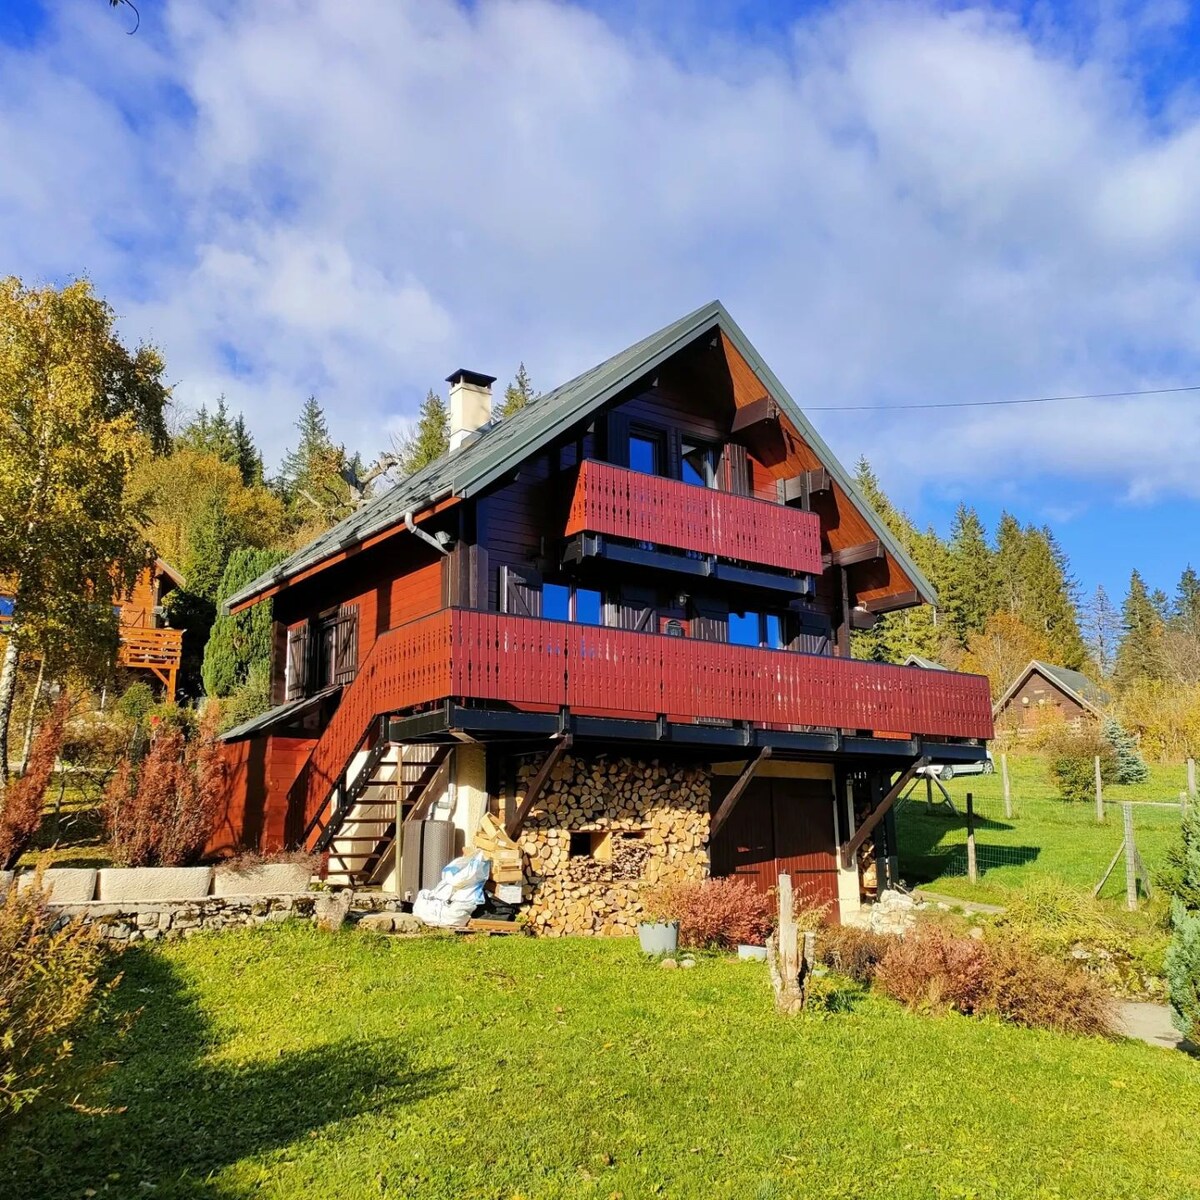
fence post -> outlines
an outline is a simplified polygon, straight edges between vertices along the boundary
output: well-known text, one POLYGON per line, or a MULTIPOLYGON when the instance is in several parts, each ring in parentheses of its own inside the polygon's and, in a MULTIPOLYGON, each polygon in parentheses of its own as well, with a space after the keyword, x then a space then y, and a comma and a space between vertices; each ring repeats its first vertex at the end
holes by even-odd
POLYGON ((1010 779, 1008 770, 1007 757, 1006 753, 1001 753, 1001 766, 1005 816, 1006 820, 1011 820, 1013 816, 1011 794, 1010 779))
POLYGON ((977 869, 973 793, 967 791, 966 798, 967 857, 968 880, 972 884, 977 883, 977 869))
POLYGON ((1103 794, 1101 771, 1101 759, 1097 755, 1094 760, 1095 795, 1096 813, 1096 819, 1097 823, 1103 823, 1104 819, 1103 794))
POLYGON ((1131 911, 1137 910, 1137 856, 1134 840, 1133 811, 1131 802, 1122 802, 1123 815, 1125 864, 1126 894, 1127 909, 1131 911))

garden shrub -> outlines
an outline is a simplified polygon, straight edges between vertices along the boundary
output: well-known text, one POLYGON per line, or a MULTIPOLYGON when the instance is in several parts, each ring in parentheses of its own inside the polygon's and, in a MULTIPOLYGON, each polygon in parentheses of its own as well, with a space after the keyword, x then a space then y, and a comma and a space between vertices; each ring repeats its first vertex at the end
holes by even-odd
POLYGON ((215 823, 223 789, 224 767, 216 737, 216 708, 211 705, 196 731, 188 738, 181 724, 163 722, 158 727, 140 764, 132 754, 121 763, 108 789, 105 804, 105 818, 114 858, 126 866, 182 866, 198 861, 215 823))
POLYGON ((1171 893, 1171 937, 1164 963, 1174 1023, 1186 1037, 1200 1038, 1200 815, 1194 812, 1184 819, 1180 842, 1172 851, 1164 880, 1171 893))
POLYGON ((150 685, 142 680, 129 685, 113 706, 114 713, 130 724, 135 725, 143 723, 157 706, 157 701, 150 685))
POLYGON ((825 927, 816 940, 817 956, 823 964, 863 985, 871 984, 876 969, 896 940, 894 936, 853 926, 842 925, 825 927))
POLYGON ((40 726, 32 746, 28 768, 21 777, 10 781, 0 805, 0 869, 12 869, 33 842, 41 826, 46 791, 53 777, 55 765, 62 744, 64 727, 69 707, 69 698, 64 690, 40 726))
POLYGON ((651 919, 678 920, 680 924, 679 939, 683 946, 731 948, 739 944, 763 945, 775 922, 775 904, 772 896, 760 893, 748 882, 733 877, 674 883, 657 889, 649 889, 643 897, 643 905, 651 919))
POLYGON ((876 970, 875 978, 881 989, 910 1008, 937 1011, 952 1009, 968 1015, 994 1015, 1017 1024, 1078 1034, 1105 1035, 1111 1032, 1112 1002, 1102 983, 1075 964, 1044 954, 1019 938, 979 939, 956 936, 935 925, 918 925, 914 931, 895 941, 876 970))
POLYGON ((1095 786, 1095 758, 1100 758, 1102 784, 1116 783, 1117 757, 1112 745, 1091 728, 1074 729, 1062 723, 1045 739, 1045 749, 1050 777, 1065 801, 1084 801, 1094 798, 1095 786))
POLYGON ((39 886, 20 889, 11 886, 0 899, 0 1128, 19 1110, 41 1096, 78 1090, 79 1075, 70 1061, 74 1037, 96 1017, 103 992, 98 978, 105 952, 100 934, 76 921, 63 921, 47 905, 39 886))

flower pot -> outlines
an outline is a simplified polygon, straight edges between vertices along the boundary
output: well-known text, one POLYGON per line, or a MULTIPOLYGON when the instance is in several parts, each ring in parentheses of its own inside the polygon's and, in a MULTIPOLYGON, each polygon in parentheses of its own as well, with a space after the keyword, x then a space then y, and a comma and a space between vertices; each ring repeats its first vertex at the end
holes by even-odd
POLYGON ((217 866, 213 875, 212 894, 217 897, 283 895, 307 892, 311 876, 311 867, 308 863, 270 862, 237 868, 217 866))
POLYGON ((212 872, 210 867, 141 867, 137 868, 102 868, 99 872, 99 900, 112 903, 151 902, 182 900, 202 900, 208 896, 212 872))
POLYGON ((744 944, 739 944, 737 948, 737 955, 740 960, 750 960, 765 961, 767 958, 767 948, 763 946, 744 944))
POLYGON ((650 955, 671 954, 677 951, 679 924, 678 920, 668 922, 642 922, 637 926, 640 945, 643 952, 650 955))

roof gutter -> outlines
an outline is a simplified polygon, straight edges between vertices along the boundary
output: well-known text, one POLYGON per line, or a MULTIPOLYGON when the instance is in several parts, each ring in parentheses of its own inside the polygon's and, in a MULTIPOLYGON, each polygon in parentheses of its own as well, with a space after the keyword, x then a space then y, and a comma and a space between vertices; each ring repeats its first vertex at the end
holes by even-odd
POLYGON ((443 555, 450 555, 449 547, 440 539, 445 535, 432 535, 413 523, 413 510, 409 510, 404 514, 403 527, 408 531, 416 535, 443 555))

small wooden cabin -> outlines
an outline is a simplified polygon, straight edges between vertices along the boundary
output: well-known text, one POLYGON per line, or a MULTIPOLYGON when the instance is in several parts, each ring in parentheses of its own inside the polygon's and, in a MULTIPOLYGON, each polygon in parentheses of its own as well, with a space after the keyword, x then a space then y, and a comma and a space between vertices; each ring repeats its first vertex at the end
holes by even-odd
POLYGON ((858 906, 865 878, 895 878, 894 796, 923 760, 977 761, 993 728, 986 679, 861 661, 851 655, 851 633, 885 612, 933 601, 933 590, 723 306, 713 302, 649 336, 501 421, 491 418, 491 376, 461 369, 450 376, 450 453, 371 502, 230 599, 231 610, 270 603, 275 624, 274 709, 225 735, 231 783, 213 852, 304 846, 324 854, 329 881, 395 889, 429 819, 453 823, 460 848, 472 846, 486 814, 503 824, 520 849, 532 927, 543 932, 623 932, 636 920, 641 887, 669 878, 735 874, 766 890, 786 871, 814 898, 844 911, 858 906))
POLYGON ((1077 726, 1084 720, 1100 719, 1109 700, 1109 695, 1081 672, 1033 659, 994 705, 993 712, 996 724, 1026 732, 1055 719, 1077 726))

